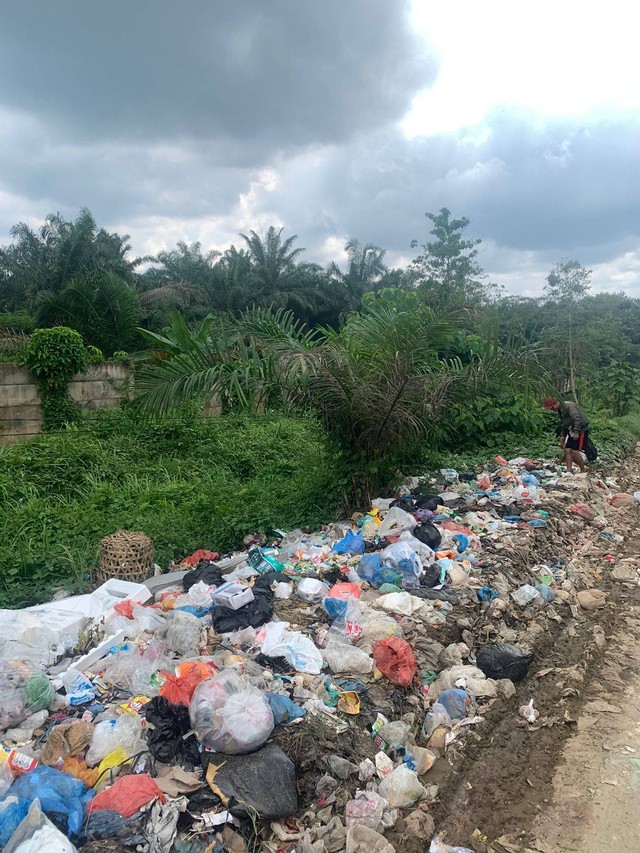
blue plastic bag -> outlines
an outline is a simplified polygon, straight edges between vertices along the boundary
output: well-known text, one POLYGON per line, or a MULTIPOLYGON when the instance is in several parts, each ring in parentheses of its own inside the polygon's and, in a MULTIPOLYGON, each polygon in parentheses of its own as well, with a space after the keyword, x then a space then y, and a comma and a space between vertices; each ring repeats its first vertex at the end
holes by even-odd
POLYGON ((380 553, 363 554, 363 555, 357 568, 357 572, 360 578, 370 583, 371 583, 375 575, 381 568, 381 560, 380 553))
POLYGON ((335 619, 345 615, 347 610, 347 601, 337 598, 329 597, 325 597, 322 603, 323 607, 331 619, 335 619))
POLYGON ((15 780, 11 785, 0 804, 0 845, 4 846, 11 836, 17 825, 13 826, 10 835, 6 837, 6 831, 17 815, 18 811, 22 811, 22 816, 18 822, 25 816, 31 803, 37 798, 40 802, 43 813, 67 816, 67 833, 70 837, 79 833, 81 829, 86 805, 95 795, 96 791, 87 788, 81 780, 62 771, 46 766, 39 766, 15 780), (19 806, 3 810, 5 802, 17 797, 19 806))
POLYGON ((355 555, 364 553, 365 545, 361 530, 356 533, 349 529, 344 537, 333 545, 332 552, 343 555, 355 555))
POLYGON ((457 549, 458 553, 463 553, 467 550, 469 543, 468 537, 464 534, 460 533, 455 533, 452 538, 458 543, 457 549))
POLYGON ((536 583, 535 588, 546 602, 553 602, 556 596, 555 591, 545 583, 536 583))
POLYGON ((475 707, 475 699, 472 694, 465 690, 453 688, 442 692, 436 701, 445 708, 452 720, 462 720, 468 716, 468 711, 470 707, 475 707))
POLYGON ((306 716, 306 711, 286 696, 269 692, 264 693, 268 700, 274 719, 276 725, 286 725, 294 720, 306 716))
POLYGON ((0 847, 4 849, 19 825, 27 815, 30 803, 26 799, 13 796, 5 796, 0 803, 0 847))
POLYGON ((487 586, 483 586, 478 589, 477 592, 478 599, 481 601, 486 601, 490 602, 501 595, 499 592, 487 586))

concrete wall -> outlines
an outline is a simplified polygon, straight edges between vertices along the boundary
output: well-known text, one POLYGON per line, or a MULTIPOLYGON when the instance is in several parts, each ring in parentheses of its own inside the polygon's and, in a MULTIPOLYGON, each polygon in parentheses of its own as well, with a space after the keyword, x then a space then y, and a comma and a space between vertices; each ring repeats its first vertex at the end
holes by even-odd
MULTIPOLYGON (((0 363, 0 445, 26 440, 41 430, 42 419, 38 389, 34 378, 26 368, 13 363, 0 363)), ((115 407, 128 393, 132 379, 132 369, 124 362, 107 362, 97 365, 90 365, 84 373, 75 375, 69 384, 70 395, 85 409, 94 411, 106 407, 115 407)))

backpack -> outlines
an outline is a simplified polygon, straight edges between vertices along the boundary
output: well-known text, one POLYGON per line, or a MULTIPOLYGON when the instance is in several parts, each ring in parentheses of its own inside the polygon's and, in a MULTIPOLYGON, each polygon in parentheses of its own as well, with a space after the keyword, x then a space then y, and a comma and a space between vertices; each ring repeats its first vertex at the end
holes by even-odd
POLYGON ((584 443, 583 451, 588 461, 591 462, 595 461, 598 457, 598 451, 596 446, 590 438, 587 438, 584 443))

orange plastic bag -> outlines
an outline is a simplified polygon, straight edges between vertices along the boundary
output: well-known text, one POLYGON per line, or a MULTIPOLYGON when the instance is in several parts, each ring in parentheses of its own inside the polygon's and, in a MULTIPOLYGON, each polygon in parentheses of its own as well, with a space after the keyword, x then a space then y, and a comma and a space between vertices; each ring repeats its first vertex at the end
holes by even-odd
POLYGON ((407 687, 411 684, 416 671, 416 661, 412 648, 404 639, 397 637, 390 637, 378 641, 373 647, 372 653, 376 666, 389 681, 396 686, 407 687))
POLYGON ((100 772, 98 768, 89 768, 84 760, 80 760, 73 757, 67 757, 62 765, 59 769, 81 780, 88 787, 92 789, 100 776, 100 772))
POLYGON ((174 674, 164 672, 166 680, 160 691, 160 695, 173 704, 182 704, 188 707, 193 693, 200 682, 211 677, 216 671, 215 667, 200 661, 188 661, 177 666, 174 674))
POLYGON ((88 803, 86 811, 90 814, 97 811, 105 810, 117 812, 123 817, 128 818, 157 798, 162 804, 166 800, 165 796, 154 780, 147 774, 134 774, 121 777, 110 787, 98 794, 88 803))
POLYGON ((592 521, 596 517, 597 513, 592 508, 587 505, 583 503, 578 503, 569 507, 570 512, 587 521, 592 521))
POLYGON ((342 582, 334 585, 330 590, 327 597, 336 598, 343 601, 347 601, 349 597, 360 598, 362 593, 361 587, 357 583, 342 582))

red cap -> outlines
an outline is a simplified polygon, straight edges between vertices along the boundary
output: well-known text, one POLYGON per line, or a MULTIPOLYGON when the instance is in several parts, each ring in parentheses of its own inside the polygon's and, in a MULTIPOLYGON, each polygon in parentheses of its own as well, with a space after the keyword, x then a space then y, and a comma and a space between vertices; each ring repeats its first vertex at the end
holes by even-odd
POLYGON ((544 401, 544 408, 547 410, 552 410, 554 406, 558 403, 557 399, 553 397, 547 397, 544 401))

